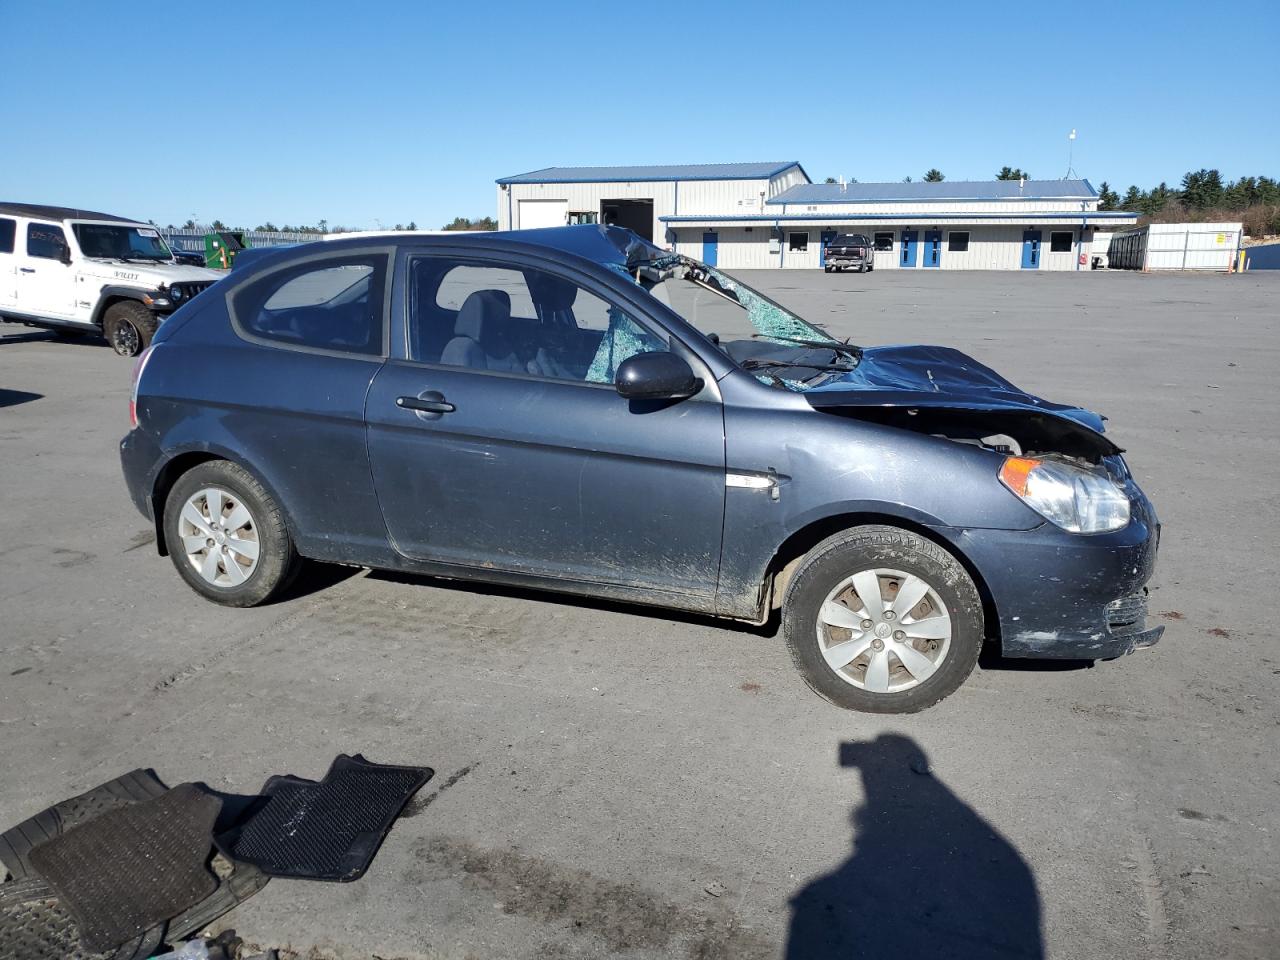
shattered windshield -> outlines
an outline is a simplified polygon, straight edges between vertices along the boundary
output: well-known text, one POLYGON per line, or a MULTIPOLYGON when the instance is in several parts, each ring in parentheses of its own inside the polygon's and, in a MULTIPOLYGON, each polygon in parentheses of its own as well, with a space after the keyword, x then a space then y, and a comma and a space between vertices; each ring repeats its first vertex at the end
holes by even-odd
POLYGON ((681 255, 668 253, 648 244, 635 244, 625 251, 628 266, 612 265, 619 273, 624 272, 709 338, 725 354, 764 383, 792 390, 805 390, 844 374, 856 366, 861 356, 860 348, 834 338, 757 291, 717 269, 681 255))
POLYGON ((164 261, 172 259, 172 255, 156 228, 119 224, 75 223, 73 229, 82 252, 85 257, 106 259, 164 261))

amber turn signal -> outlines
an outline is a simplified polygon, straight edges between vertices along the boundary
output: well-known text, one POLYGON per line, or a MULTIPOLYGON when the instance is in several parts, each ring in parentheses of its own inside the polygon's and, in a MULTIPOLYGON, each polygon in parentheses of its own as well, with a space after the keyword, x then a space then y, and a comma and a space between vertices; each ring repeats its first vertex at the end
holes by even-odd
POLYGON ((1003 463, 999 475, 1004 484, 1020 496, 1026 497, 1028 479, 1031 472, 1041 464, 1040 460, 1031 458, 1009 457, 1003 463))

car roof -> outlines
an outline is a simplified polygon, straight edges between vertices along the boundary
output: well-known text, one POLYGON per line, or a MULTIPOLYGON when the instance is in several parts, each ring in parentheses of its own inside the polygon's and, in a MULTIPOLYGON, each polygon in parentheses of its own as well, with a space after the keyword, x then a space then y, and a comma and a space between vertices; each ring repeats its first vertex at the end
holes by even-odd
POLYGON ((615 226, 595 225, 574 225, 569 226, 513 231, 457 231, 430 235, 406 233, 333 239, 325 242, 325 247, 331 249, 385 245, 390 242, 402 247, 467 246, 475 245, 496 249, 520 250, 539 249, 572 255, 602 265, 626 266, 631 252, 638 250, 655 255, 663 255, 667 253, 628 229, 615 226))
POLYGON ((13 202, 0 201, 0 215, 6 215, 42 218, 54 220, 78 219, 130 223, 140 222, 133 219, 115 215, 75 208, 13 202))

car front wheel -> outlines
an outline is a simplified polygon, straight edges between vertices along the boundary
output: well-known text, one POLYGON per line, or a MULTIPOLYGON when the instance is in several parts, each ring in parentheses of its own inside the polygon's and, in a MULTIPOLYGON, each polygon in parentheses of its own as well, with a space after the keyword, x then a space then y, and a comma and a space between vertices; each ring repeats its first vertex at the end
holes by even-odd
POLYGON ((791 656, 807 684, 821 696, 846 709, 877 713, 911 713, 927 708, 956 690, 973 671, 985 634, 981 600, 973 580, 956 558, 936 543, 912 532, 888 526, 868 526, 837 534, 815 547, 802 563, 787 588, 783 603, 783 631, 791 656))
POLYGON ((269 492, 246 470, 227 461, 209 461, 183 474, 171 489, 165 503, 163 530, 169 554, 181 577, 203 597, 225 606, 248 607, 264 602, 288 583, 299 562, 281 511, 269 492))

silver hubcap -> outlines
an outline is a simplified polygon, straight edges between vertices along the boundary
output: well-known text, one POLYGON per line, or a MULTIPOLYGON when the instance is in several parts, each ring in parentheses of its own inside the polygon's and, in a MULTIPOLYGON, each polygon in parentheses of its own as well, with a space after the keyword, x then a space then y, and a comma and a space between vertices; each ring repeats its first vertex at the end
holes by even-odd
POLYGON ((837 584, 820 607, 817 626, 817 644, 827 664, 845 682, 872 693, 895 693, 915 687, 934 674, 948 655, 953 626, 946 606, 934 588, 921 578, 898 570, 878 568, 859 572, 837 584))
POLYGON ((188 561, 206 582, 222 588, 235 587, 245 582, 255 571, 259 557, 259 544, 256 523, 246 506, 230 492, 212 486, 200 491, 191 497, 182 509, 179 519, 179 532, 188 561))

